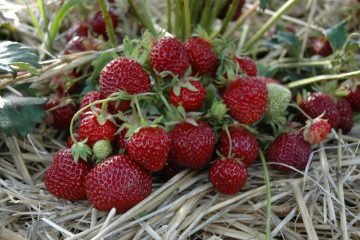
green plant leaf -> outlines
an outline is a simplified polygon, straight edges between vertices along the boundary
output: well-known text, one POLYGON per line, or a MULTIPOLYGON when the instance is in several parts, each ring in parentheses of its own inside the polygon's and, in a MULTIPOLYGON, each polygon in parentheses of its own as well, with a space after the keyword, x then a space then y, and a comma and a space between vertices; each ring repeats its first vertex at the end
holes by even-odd
POLYGON ((260 0, 260 7, 263 11, 264 10, 270 6, 272 0, 260 0))
POLYGON ((347 25, 348 21, 349 20, 345 19, 331 28, 326 30, 325 33, 326 36, 329 41, 331 46, 334 51, 337 50, 341 49, 345 43, 347 38, 346 23, 347 25))
POLYGON ((22 97, 12 96, 8 96, 4 98, 1 98, 0 111, 0 131, 9 136, 17 135, 24 136, 33 130, 36 125, 37 124, 42 122, 45 114, 42 104, 46 103, 46 98, 22 97))

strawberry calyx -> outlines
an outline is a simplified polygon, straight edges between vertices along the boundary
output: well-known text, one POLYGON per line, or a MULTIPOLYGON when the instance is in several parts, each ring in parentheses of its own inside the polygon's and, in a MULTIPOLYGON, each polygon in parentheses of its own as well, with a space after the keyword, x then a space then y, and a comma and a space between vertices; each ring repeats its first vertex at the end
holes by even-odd
POLYGON ((92 155, 92 151, 90 147, 86 144, 87 139, 84 140, 79 142, 75 141, 72 142, 74 142, 72 146, 71 147, 71 152, 75 163, 78 163, 79 159, 81 159, 85 161, 87 161, 88 157, 92 155))

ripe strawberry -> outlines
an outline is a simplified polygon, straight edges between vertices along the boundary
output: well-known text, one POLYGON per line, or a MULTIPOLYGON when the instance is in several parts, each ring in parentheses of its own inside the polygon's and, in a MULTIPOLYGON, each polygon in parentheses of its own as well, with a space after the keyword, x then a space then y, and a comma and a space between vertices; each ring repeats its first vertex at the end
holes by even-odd
POLYGON ((341 131, 345 134, 351 131, 351 130, 353 126, 353 114, 350 103, 344 98, 341 98, 337 103, 337 108, 339 112, 340 116, 340 121, 338 127, 339 128, 343 130, 341 131))
POLYGON ((308 97, 301 102, 300 106, 304 112, 310 116, 312 118, 316 118, 319 116, 324 113, 323 117, 321 118, 326 119, 327 119, 330 124, 332 128, 336 128, 338 125, 340 121, 340 116, 337 108, 335 103, 332 98, 328 95, 327 95, 323 93, 316 92, 318 93, 312 93, 308 95, 308 97))
POLYGON ((310 143, 310 144, 319 143, 326 138, 326 137, 329 133, 331 129, 331 125, 327 122, 329 121, 319 118, 316 119, 308 121, 307 125, 304 130, 303 134, 304 138, 304 140, 310 143))
POLYGON ((170 147, 171 142, 165 130, 159 127, 143 127, 137 132, 132 135, 128 143, 127 148, 129 154, 132 159, 140 164, 146 169, 150 171, 157 171, 163 168, 168 158, 170 147))
POLYGON ((44 105, 44 109, 46 110, 53 109, 50 113, 50 121, 55 128, 59 130, 66 130, 69 128, 72 118, 76 112, 77 111, 77 107, 72 103, 64 104, 64 99, 59 97, 56 97, 51 99, 44 105))
POLYGON ((166 181, 170 179, 180 172, 184 169, 184 167, 177 165, 171 161, 167 161, 165 164, 165 165, 161 170, 157 172, 161 179, 166 180, 166 181))
POLYGON ((125 127, 119 134, 117 140, 117 145, 118 149, 128 150, 127 149, 127 145, 126 136, 127 130, 125 127))
POLYGON ((155 72, 160 73, 164 71, 170 71, 175 75, 182 76, 190 65, 189 61, 189 57, 185 48, 179 39, 171 37, 166 37, 161 39, 158 43, 155 43, 151 51, 150 56, 150 61, 151 69, 155 72))
POLYGON ((117 131, 117 127, 110 121, 106 120, 105 124, 101 125, 98 121, 96 116, 94 115, 89 115, 81 120, 78 132, 80 139, 83 140, 87 139, 87 140, 86 144, 91 147, 98 141, 101 140, 108 140, 111 142, 115 139, 115 135, 117 131))
POLYGON ((349 102, 350 103, 353 110, 356 111, 360 111, 360 85, 358 86, 357 86, 356 90, 351 92, 350 93, 347 97, 346 97, 349 102))
POLYGON ((229 84, 227 88, 224 93, 223 98, 225 103, 229 109, 230 115, 237 120, 242 123, 249 124, 253 123, 261 119, 265 113, 268 99, 268 92, 265 83, 257 78, 253 77, 246 78, 239 78, 229 84))
POLYGON ((93 50, 94 50, 97 48, 97 44, 95 40, 91 37, 87 37, 75 36, 68 42, 64 48, 64 54, 68 54, 86 51, 93 50))
MULTIPOLYGON (((90 24, 94 32, 95 32, 104 36, 107 36, 105 22, 101 11, 100 11, 96 13, 90 21, 90 24)), ((118 26, 119 20, 118 15, 117 15, 115 10, 113 9, 109 9, 109 13, 111 17, 112 22, 114 29, 118 26)))
MULTIPOLYGON (((232 153, 231 157, 241 159, 246 166, 250 166, 256 159, 258 155, 259 147, 256 138, 242 127, 238 126, 239 127, 231 127, 229 130, 232 146, 232 153)), ((221 134, 219 146, 219 150, 222 155, 227 156, 230 148, 229 138, 225 130, 221 134)))
POLYGON ((216 54, 212 49, 211 43, 205 39, 200 37, 190 37, 184 44, 187 51, 192 69, 193 75, 199 74, 200 75, 208 74, 215 71, 218 63, 216 54))
MULTIPOLYGON (((288 165, 298 169, 304 169, 308 162, 311 151, 311 145, 305 141, 301 133, 293 132, 288 133, 284 133, 278 136, 273 143, 270 144, 266 150, 266 158, 267 162, 272 163, 279 163, 288 165)), ((281 171, 291 171, 291 169, 285 166, 280 165, 272 164, 272 167, 281 171)))
POLYGON ((204 167, 210 160, 212 156, 215 144, 215 137, 213 132, 211 128, 204 122, 198 122, 198 127, 186 122, 183 122, 176 125, 170 133, 171 142, 170 159, 176 164, 180 166, 188 167, 194 169, 200 169, 204 167))
POLYGON ((248 75, 246 76, 256 76, 257 74, 257 68, 255 63, 251 58, 247 57, 234 57, 234 61, 236 61, 239 65, 242 70, 248 75))
POLYGON ((115 207, 118 213, 123 213, 144 199, 151 194, 152 186, 152 179, 149 173, 145 171, 142 167, 135 162, 131 160, 129 156, 121 154, 122 155, 116 155, 102 161, 92 169, 86 177, 86 194, 89 201, 93 206, 95 208, 102 211, 108 211, 115 207))
POLYGON ((181 87, 179 96, 178 97, 175 93, 173 88, 171 92, 170 93, 170 101, 174 106, 182 105, 186 111, 192 111, 197 110, 202 107, 203 103, 204 103, 206 94, 206 90, 201 83, 202 82, 196 81, 190 81, 189 83, 194 87, 198 90, 197 91, 193 91, 185 87, 181 87))
POLYGON ((246 166, 236 160, 232 159, 217 159, 211 167, 209 171, 209 178, 214 187, 221 193, 230 195, 238 193, 241 189, 246 183, 248 178, 248 172, 246 166))
POLYGON ((318 38, 314 38, 310 39, 310 43, 311 51, 312 55, 319 55, 325 57, 331 55, 333 51, 329 42, 325 37, 320 37, 318 38))
POLYGON ((88 27, 89 27, 87 23, 85 22, 80 22, 79 24, 72 28, 68 31, 65 37, 67 41, 70 41, 73 37, 77 36, 82 37, 87 37, 88 35, 88 27))
POLYGON ((86 162, 79 160, 78 163, 75 163, 70 149, 61 149, 56 153, 52 162, 50 166, 47 170, 45 174, 44 182, 47 190, 54 195, 60 198, 71 200, 80 200, 86 198, 85 185, 85 178, 90 170, 86 162))
MULTIPOLYGON (((100 100, 104 99, 104 97, 102 93, 96 91, 92 91, 87 93, 83 96, 80 106, 80 109, 98 100, 100 100)), ((87 116, 92 114, 92 112, 91 108, 87 108, 81 115, 81 119, 87 116)), ((103 104, 97 104, 95 107, 99 110, 101 109, 102 105, 103 104)))

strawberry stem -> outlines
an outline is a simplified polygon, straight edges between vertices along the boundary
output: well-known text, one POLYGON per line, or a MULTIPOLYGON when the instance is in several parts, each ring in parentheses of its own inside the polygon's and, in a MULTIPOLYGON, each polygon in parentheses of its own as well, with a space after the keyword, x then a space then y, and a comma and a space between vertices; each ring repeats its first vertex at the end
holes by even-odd
POLYGON ((287 10, 293 5, 295 4, 297 0, 289 0, 283 5, 278 10, 262 27, 258 30, 254 36, 250 39, 245 47, 247 49, 249 49, 257 43, 262 37, 281 17, 285 12, 287 10))
POLYGON ((167 0, 167 30, 168 32, 172 32, 172 0, 167 0))
POLYGON ((112 45, 112 47, 116 47, 117 46, 115 34, 114 28, 113 26, 111 17, 107 8, 106 0, 98 0, 99 6, 100 4, 101 11, 103 15, 107 31, 107 33, 109 37, 109 39, 112 45))
POLYGON ((188 39, 191 35, 191 24, 190 7, 189 0, 184 0, 184 10, 185 26, 185 39, 188 39))
POLYGON ((229 149, 227 157, 228 159, 231 158, 232 152, 232 141, 231 136, 229 132, 228 126, 226 124, 225 126, 225 130, 228 138, 229 144, 229 149))
POLYGON ((259 154, 262 165, 264 173, 264 176, 266 188, 266 196, 267 200, 266 215, 266 226, 265 239, 268 240, 270 239, 271 227, 271 216, 272 212, 271 207, 271 189, 269 175, 266 161, 263 153, 261 149, 259 152, 259 154))
POLYGON ((140 118, 140 122, 142 126, 146 126, 146 122, 142 114, 141 108, 140 107, 139 102, 137 97, 134 97, 134 101, 136 108, 137 111, 140 118))
POLYGON ((312 118, 307 114, 296 104, 290 103, 288 106, 295 108, 297 110, 307 118, 307 119, 312 120, 312 118))
POLYGON ((314 83, 324 81, 338 80, 345 79, 349 78, 356 77, 360 76, 360 70, 356 70, 358 71, 354 71, 346 73, 337 74, 327 75, 323 75, 307 78, 300 80, 295 81, 288 84, 287 85, 288 88, 291 89, 303 86, 314 83))

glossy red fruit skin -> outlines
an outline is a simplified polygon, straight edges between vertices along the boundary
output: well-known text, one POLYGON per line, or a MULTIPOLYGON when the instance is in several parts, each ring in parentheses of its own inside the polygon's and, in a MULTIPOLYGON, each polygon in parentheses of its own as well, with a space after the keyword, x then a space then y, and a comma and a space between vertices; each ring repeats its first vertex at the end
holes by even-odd
POLYGON ((217 159, 211 167, 209 171, 209 178, 214 187, 221 193, 231 195, 238 193, 241 189, 246 183, 248 178, 248 172, 246 166, 236 160, 232 159, 217 159))
MULTIPOLYGON (((107 35, 105 22, 101 11, 100 11, 96 13, 90 21, 90 26, 92 27, 93 31, 104 36, 107 35)), ((109 11, 114 29, 118 26, 119 20, 119 18, 114 9, 110 9, 109 11)))
POLYGON ((165 130, 159 127, 143 127, 137 132, 132 135, 127 145, 127 149, 131 158, 132 159, 141 165, 146 169, 150 171, 158 171, 162 169, 167 161, 170 149, 171 142, 165 130))
MULTIPOLYGON (((51 111, 52 120, 52 124, 56 129, 61 130, 68 130, 72 118, 77 111, 77 107, 74 104, 70 103, 65 105, 64 105, 55 109, 51 111)), ((62 104, 63 99, 59 97, 54 97, 56 98, 51 99, 44 105, 44 109, 47 110, 55 107, 61 104, 62 104)))
POLYGON ((78 132, 80 139, 83 140, 87 139, 87 140, 86 144, 92 147, 97 141, 102 140, 108 140, 111 142, 115 139, 115 135, 117 131, 117 127, 109 120, 108 120, 102 125, 97 121, 97 117, 94 115, 89 115, 81 120, 78 132))
MULTIPOLYGON (((305 141, 301 133, 292 132, 290 133, 285 133, 281 134, 276 138, 274 142, 270 144, 266 150, 266 158, 267 162, 272 163, 279 163, 288 165, 293 167, 297 169, 305 169, 309 159, 311 152, 311 148, 310 144, 305 141)), ((272 167, 278 170, 287 172, 292 171, 290 168, 280 165, 275 164, 271 164, 271 168, 272 167)))
POLYGON ((257 78, 253 77, 248 77, 246 78, 239 78, 231 82, 228 86, 223 95, 223 99, 229 110, 230 115, 235 119, 242 123, 251 124, 259 120, 264 116, 266 109, 268 98, 268 92, 265 83, 257 78))
POLYGON ((185 48, 181 41, 179 39, 171 37, 163 37, 159 42, 154 44, 150 54, 150 63, 151 69, 155 72, 160 73, 164 71, 171 71, 174 75, 183 76, 190 64, 189 57, 185 48))
POLYGON ((336 104, 330 96, 323 93, 317 92, 315 93, 310 93, 308 97, 301 102, 300 106, 305 113, 309 115, 313 119, 319 116, 323 113, 324 113, 323 117, 321 118, 326 119, 327 119, 330 124, 332 128, 336 128, 338 125, 340 121, 340 117, 336 104))
POLYGON ((51 193, 57 197, 73 201, 76 200, 81 200, 86 197, 85 186, 85 178, 90 170, 88 164, 80 159, 76 164, 71 154, 71 149, 61 149, 56 153, 52 162, 50 166, 47 170, 45 174, 44 182, 47 190, 51 193))
POLYGON ((256 76, 257 74, 257 68, 255 63, 251 58, 247 57, 234 57, 234 61, 236 61, 239 65, 243 72, 247 74, 247 76, 256 76))
MULTIPOLYGON (((96 101, 104 99, 104 97, 102 93, 96 91, 92 91, 87 93, 83 96, 80 106, 80 109, 96 101)), ((80 115, 81 119, 87 116, 92 114, 92 111, 90 107, 89 107, 80 115)), ((102 104, 98 104, 93 107, 97 108, 100 111, 102 104)))
POLYGON ((86 194, 89 201, 93 206, 95 208, 102 211, 108 211, 115 207, 118 213, 123 213, 150 195, 152 190, 152 178, 148 172, 135 162, 131 160, 129 156, 122 154, 116 155, 102 161, 94 167, 86 177, 86 194))
MULTIPOLYGON (((232 144, 232 155, 231 157, 239 159, 247 166, 250 166, 256 159, 258 157, 259 147, 258 143, 255 137, 250 133, 240 126, 236 127, 231 127, 229 130, 230 135, 232 144)), ((229 148, 230 150, 230 145, 229 138, 225 130, 222 130, 221 136, 218 148, 220 152, 223 156, 228 156, 229 148)))
POLYGON ((192 69, 193 75, 199 74, 200 75, 209 74, 213 72, 216 68, 218 64, 217 56, 213 50, 210 42, 203 38, 199 37, 190 37, 184 44, 187 51, 192 69))
POLYGON ((311 51, 312 55, 319 55, 325 57, 331 55, 333 51, 332 50, 330 43, 326 38, 322 37, 318 38, 314 38, 310 39, 310 41, 311 51))
POLYGON ((125 127, 119 134, 117 140, 117 146, 120 151, 120 149, 127 150, 127 144, 126 135, 128 130, 125 127))
POLYGON ((351 92, 350 93, 346 98, 349 102, 350 103, 352 108, 354 111, 358 111, 359 113, 360 109, 360 86, 357 86, 356 90, 351 92))
POLYGON ((215 138, 214 133, 210 126, 203 122, 198 122, 198 126, 195 126, 189 123, 183 122, 176 125, 170 133, 171 142, 170 159, 176 164, 180 166, 187 167, 194 169, 200 169, 204 167, 210 160, 212 156, 214 150, 215 144, 215 138))
POLYGON ((353 126, 353 112, 350 104, 344 97, 337 102, 337 108, 339 112, 340 116, 340 121, 338 127, 338 128, 343 130, 341 131, 345 134, 349 133, 351 130, 353 126))
POLYGON ((202 84, 198 81, 190 81, 191 85, 193 85, 199 91, 193 91, 189 89, 182 87, 180 90, 180 96, 176 96, 173 89, 170 93, 170 101, 173 105, 177 106, 182 105, 186 111, 192 111, 200 109, 203 105, 205 100, 206 94, 206 90, 202 84))

